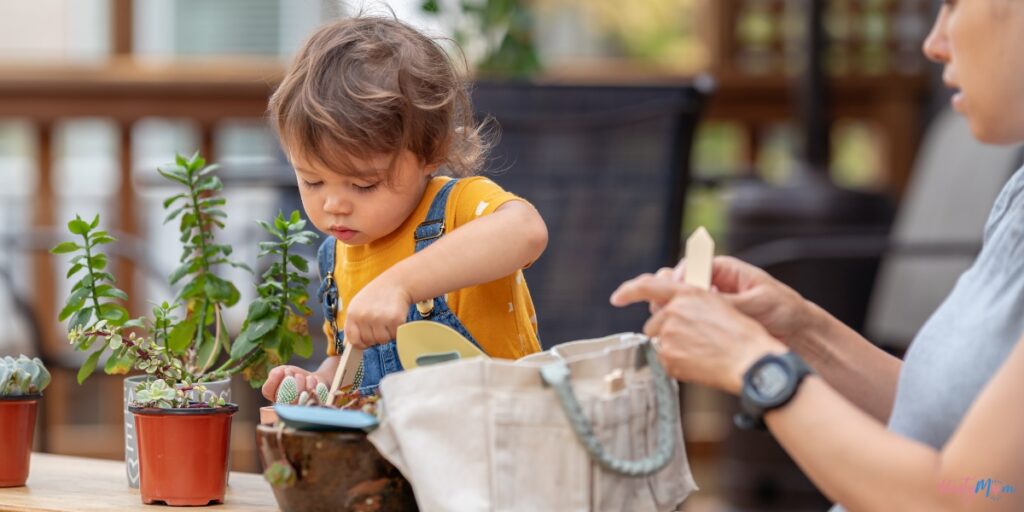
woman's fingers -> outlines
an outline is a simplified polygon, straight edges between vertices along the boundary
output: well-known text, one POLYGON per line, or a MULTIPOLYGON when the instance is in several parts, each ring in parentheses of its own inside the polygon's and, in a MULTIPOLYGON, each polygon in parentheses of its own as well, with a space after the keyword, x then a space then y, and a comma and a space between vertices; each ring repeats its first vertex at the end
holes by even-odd
POLYGON ((667 303, 684 285, 667 280, 659 278, 651 274, 645 274, 622 284, 611 296, 611 304, 621 307, 639 302, 648 302, 667 303))

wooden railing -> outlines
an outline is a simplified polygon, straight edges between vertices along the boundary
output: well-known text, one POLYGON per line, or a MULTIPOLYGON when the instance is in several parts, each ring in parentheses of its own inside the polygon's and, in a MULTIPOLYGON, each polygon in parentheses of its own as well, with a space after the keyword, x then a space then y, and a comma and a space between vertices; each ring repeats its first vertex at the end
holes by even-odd
MULTIPOLYGON (((198 128, 200 151, 210 159, 216 159, 214 137, 215 129, 222 120, 264 117, 270 92, 281 77, 282 67, 278 61, 182 62, 145 64, 126 58, 95 65, 30 66, 0 63, 0 118, 27 119, 36 130, 37 189, 32 199, 31 233, 56 229, 66 219, 56 219, 56 195, 54 187, 54 128, 59 121, 82 117, 99 117, 113 120, 118 128, 120 185, 113 197, 117 203, 109 227, 127 235, 138 235, 139 203, 132 185, 132 126, 143 118, 187 119, 198 128)), ((71 420, 68 412, 73 399, 83 393, 74 381, 75 372, 57 368, 44 405, 43 448, 60 453, 117 458, 121 455, 120 380, 94 375, 87 384, 92 386, 105 385, 91 424, 71 420)), ((40 330, 39 349, 53 361, 65 359, 69 349, 56 321, 58 309, 57 282, 64 274, 57 272, 54 259, 40 246, 32 249, 32 304, 40 330)), ((130 294, 134 286, 135 263, 123 260, 117 267, 118 284, 130 294)), ((254 455, 234 458, 238 469, 256 469, 254 455)))

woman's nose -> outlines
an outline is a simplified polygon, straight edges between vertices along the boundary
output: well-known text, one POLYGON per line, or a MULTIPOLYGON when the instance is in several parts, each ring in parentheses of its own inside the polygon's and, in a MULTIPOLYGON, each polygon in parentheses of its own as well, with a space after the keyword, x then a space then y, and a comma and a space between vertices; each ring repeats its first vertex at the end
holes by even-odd
POLYGON ((943 6, 940 11, 928 36, 924 41, 922 49, 925 56, 930 60, 937 63, 948 63, 950 59, 949 43, 947 35, 947 27, 949 11, 947 6, 943 6))

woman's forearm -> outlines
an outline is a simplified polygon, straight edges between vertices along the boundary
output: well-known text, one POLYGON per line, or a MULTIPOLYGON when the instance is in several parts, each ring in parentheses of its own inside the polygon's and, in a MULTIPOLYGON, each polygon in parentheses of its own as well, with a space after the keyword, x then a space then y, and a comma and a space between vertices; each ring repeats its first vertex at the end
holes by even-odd
POLYGON ((791 403, 766 415, 765 420, 775 437, 822 492, 851 511, 930 511, 959 510, 948 505, 959 497, 939 495, 939 454, 930 447, 886 431, 882 424, 843 398, 820 378, 813 376, 806 379, 791 403))
POLYGON ((887 422, 892 409, 901 364, 900 360, 877 347, 840 321, 809 301, 809 312, 814 318, 813 328, 807 329, 796 338, 786 340, 787 344, 802 357, 836 391, 855 405, 882 423, 887 422))

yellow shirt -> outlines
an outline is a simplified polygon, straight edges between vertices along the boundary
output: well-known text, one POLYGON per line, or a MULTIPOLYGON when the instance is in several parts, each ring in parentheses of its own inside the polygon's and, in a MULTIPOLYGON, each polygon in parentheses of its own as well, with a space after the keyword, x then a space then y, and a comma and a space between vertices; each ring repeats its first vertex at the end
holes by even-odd
MULTIPOLYGON (((511 275, 489 282, 450 292, 446 297, 451 310, 488 355, 494 358, 516 359, 540 350, 535 310, 522 271, 518 270, 511 275)), ((338 288, 339 308, 336 320, 338 327, 345 324, 345 305, 367 284, 396 263, 415 254, 414 230, 424 220, 434 197, 441 187, 452 178, 435 176, 428 185, 421 201, 409 218, 395 232, 368 244, 350 247, 337 240, 334 274, 338 288)), ((450 193, 445 216, 445 232, 455 229, 479 217, 492 213, 505 202, 522 199, 504 190, 489 179, 482 177, 461 178, 450 193)), ((330 340, 334 340, 328 323, 324 322, 324 330, 330 340)), ((335 355, 334 343, 328 343, 328 355, 335 355)))

